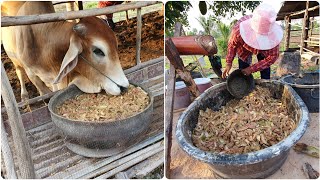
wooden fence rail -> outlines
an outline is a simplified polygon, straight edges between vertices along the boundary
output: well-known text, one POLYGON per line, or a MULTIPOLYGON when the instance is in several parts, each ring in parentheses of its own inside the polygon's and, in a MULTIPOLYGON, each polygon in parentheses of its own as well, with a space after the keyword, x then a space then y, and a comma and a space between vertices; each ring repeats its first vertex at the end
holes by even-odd
POLYGON ((71 20, 85 17, 102 15, 114 13, 116 12, 139 8, 155 4, 156 4, 160 3, 156 1, 142 1, 138 2, 134 2, 103 8, 94 9, 78 11, 62 12, 58 13, 42 14, 38 15, 16 16, 3 16, 1 19, 1 26, 4 27, 10 26, 25 25, 43 23, 47 22, 51 22, 67 20, 71 20))

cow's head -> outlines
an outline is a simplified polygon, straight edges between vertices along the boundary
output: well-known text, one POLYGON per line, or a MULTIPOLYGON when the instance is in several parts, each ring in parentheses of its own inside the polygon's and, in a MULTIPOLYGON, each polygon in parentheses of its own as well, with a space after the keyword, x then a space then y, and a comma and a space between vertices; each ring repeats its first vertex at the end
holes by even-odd
POLYGON ((73 28, 73 32, 70 38, 70 43, 69 48, 65 55, 58 75, 55 80, 55 84, 60 81, 72 70, 79 75, 74 78, 72 83, 78 86, 78 88, 87 93, 95 93, 99 92, 103 89, 108 93, 114 95, 119 95, 122 89, 129 87, 129 83, 121 67, 117 50, 117 41, 114 33, 103 20, 95 17, 88 17, 80 20, 73 28))

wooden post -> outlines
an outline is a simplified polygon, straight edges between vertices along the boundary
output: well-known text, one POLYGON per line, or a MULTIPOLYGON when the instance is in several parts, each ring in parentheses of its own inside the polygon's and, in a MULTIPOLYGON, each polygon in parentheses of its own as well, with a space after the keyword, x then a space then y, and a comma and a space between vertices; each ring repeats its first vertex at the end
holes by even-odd
POLYGON ((10 148, 9 143, 3 121, 3 119, 1 116, 1 149, 3 157, 3 159, 6 171, 7 177, 5 178, 12 179, 17 179, 17 176, 14 167, 14 163, 12 154, 10 148))
POLYGON ((141 45, 141 41, 142 25, 141 9, 142 8, 138 8, 137 11, 137 28, 136 43, 136 63, 138 66, 141 62, 140 55, 141 45))
POLYGON ((306 3, 306 10, 305 8, 303 23, 302 28, 302 32, 300 46, 301 46, 300 49, 300 56, 303 52, 303 48, 307 47, 306 46, 306 43, 303 41, 306 40, 308 31, 308 20, 309 22, 308 18, 309 20, 308 13, 309 5, 309 1, 307 0, 306 3))
POLYGON ((310 29, 310 37, 311 37, 313 33, 314 23, 315 22, 314 17, 312 17, 310 29))
POLYGON ((81 1, 77 1, 78 7, 79 10, 83 10, 83 2, 81 1))
POLYGON ((285 16, 285 51, 289 49, 290 40, 291 26, 291 17, 289 16, 285 16))
MULTIPOLYGON (((71 2, 67 2, 66 5, 66 11, 75 11, 75 8, 74 3, 72 0, 71 2)), ((66 20, 69 22, 76 22, 74 23, 78 22, 74 19, 75 20, 66 20)))
POLYGON ((74 3, 75 2, 67 2, 66 5, 66 10, 69 11, 74 11, 75 10, 74 3))
POLYGON ((27 139, 25 130, 23 126, 22 119, 18 108, 17 103, 12 90, 5 70, 1 61, 1 84, 2 90, 1 92, 5 107, 6 107, 8 116, 8 120, 11 128, 14 146, 18 157, 17 162, 19 168, 20 174, 20 178, 27 179, 31 179, 35 178, 35 174, 34 165, 31 156, 31 150, 27 139))
MULTIPOLYGON (((170 68, 168 80, 167 89, 165 92, 165 123, 165 157, 165 174, 166 178, 170 179, 170 169, 171 157, 172 137, 172 130, 173 110, 174 100, 175 90, 175 86, 176 72, 174 67, 170 62, 170 68)), ((182 24, 178 21, 175 25, 175 29, 174 36, 176 37, 181 36, 182 32, 182 24)))

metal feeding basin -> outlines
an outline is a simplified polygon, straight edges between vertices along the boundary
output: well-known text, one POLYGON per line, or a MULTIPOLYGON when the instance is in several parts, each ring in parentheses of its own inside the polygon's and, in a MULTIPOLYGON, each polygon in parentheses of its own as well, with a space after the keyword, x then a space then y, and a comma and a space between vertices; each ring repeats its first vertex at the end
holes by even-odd
POLYGON ((307 107, 297 93, 289 86, 276 81, 256 80, 257 85, 268 88, 275 99, 280 99, 287 104, 288 111, 295 114, 294 120, 298 126, 284 139, 277 143, 269 147, 260 150, 242 154, 231 154, 219 153, 201 150, 194 145, 192 141, 192 133, 198 122, 199 111, 209 108, 216 112, 229 101, 234 98, 228 91, 226 82, 214 86, 208 89, 193 102, 182 114, 179 118, 176 129, 176 138, 181 148, 191 157, 209 164, 214 172, 220 177, 237 179, 244 178, 264 178, 279 170, 285 161, 289 153, 291 147, 295 145, 305 132, 308 126, 310 119, 307 107))
POLYGON ((79 95, 84 93, 74 85, 72 85, 67 88, 59 92, 51 98, 48 106, 49 112, 50 110, 52 120, 60 134, 64 139, 67 147, 72 151, 78 154, 88 157, 105 157, 120 153, 125 150, 144 139, 144 134, 150 127, 150 120, 153 110, 153 97, 148 90, 142 87, 141 88, 148 93, 149 99, 149 104, 143 111, 139 113, 121 120, 107 121, 79 121, 65 118, 57 113, 57 107, 63 104, 66 100, 71 99, 79 95))

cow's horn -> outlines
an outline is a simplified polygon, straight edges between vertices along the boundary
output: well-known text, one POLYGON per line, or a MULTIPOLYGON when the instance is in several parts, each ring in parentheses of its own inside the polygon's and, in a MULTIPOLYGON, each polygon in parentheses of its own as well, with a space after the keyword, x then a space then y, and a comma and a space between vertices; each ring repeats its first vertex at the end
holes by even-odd
POLYGON ((85 25, 81 24, 78 24, 74 26, 73 29, 75 32, 82 36, 85 36, 87 31, 87 29, 85 25))

